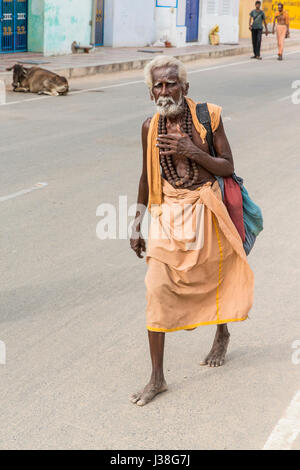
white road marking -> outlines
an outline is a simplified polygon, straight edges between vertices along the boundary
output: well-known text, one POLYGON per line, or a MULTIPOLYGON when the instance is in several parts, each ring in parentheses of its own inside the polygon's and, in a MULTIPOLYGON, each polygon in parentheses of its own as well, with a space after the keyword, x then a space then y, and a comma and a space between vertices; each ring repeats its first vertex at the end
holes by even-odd
POLYGON ((52 96, 40 96, 38 97, 27 99, 15 101, 7 102, 1 106, 8 106, 16 104, 24 103, 25 102, 29 102, 38 101, 46 99, 53 98, 52 96))
MULTIPOLYGON (((84 89, 71 92, 67 93, 70 95, 76 95, 86 93, 93 91, 99 91, 107 89, 118 88, 131 85, 138 84, 143 84, 145 80, 138 80, 136 81, 124 82, 117 84, 110 85, 93 88, 84 89)), ((208 67, 189 71, 188 74, 200 73, 208 71, 231 67, 239 65, 243 65, 247 64, 251 62, 252 64, 253 60, 249 59, 251 60, 246 60, 208 67)), ((43 96, 34 98, 15 101, 5 103, 3 106, 7 106, 29 102, 53 98, 56 98, 52 96, 43 96)), ((286 55, 299 54, 300 50, 292 51, 285 54, 286 55)), ((264 57, 266 58, 272 58, 278 56, 275 54, 270 55, 264 57)))
POLYGON ((11 199, 27 194, 32 192, 36 190, 42 189, 49 185, 47 184, 49 183, 43 182, 42 183, 38 183, 33 186, 33 187, 19 191, 17 192, 6 196, 0 197, 0 202, 4 202, 11 199))
MULTIPOLYGON (((69 92, 68 95, 72 95, 81 94, 93 91, 99 91, 112 88, 116 88, 130 85, 144 83, 144 81, 142 80, 137 80, 139 81, 123 82, 123 83, 106 86, 104 86, 93 88, 85 89, 74 91, 69 92)), ((36 101, 48 99, 53 98, 58 98, 56 97, 50 96, 46 95, 48 96, 43 96, 27 99, 20 100, 16 101, 8 102, 2 105, 8 106, 11 105, 36 101)))
MULTIPOLYGON (((234 62, 228 64, 224 64, 210 67, 193 70, 188 72, 189 74, 198 73, 211 70, 215 70, 238 65, 242 65, 255 62, 254 61, 254 58, 249 60, 234 62)), ((300 53, 300 49, 296 51, 292 51, 285 54, 286 55, 290 55, 300 53)), ((265 59, 276 57, 277 57, 277 54, 270 54, 272 55, 264 56, 265 59)))
POLYGON ((70 95, 80 94, 85 93, 91 91, 106 90, 104 89, 116 88, 131 85, 135 84, 139 84, 144 83, 144 80, 139 80, 137 81, 125 82, 118 84, 111 85, 93 88, 87 89, 79 90, 72 92, 67 93, 70 95))
POLYGON ((294 443, 300 433, 300 389, 296 394, 292 400, 283 417, 279 421, 272 432, 265 445, 263 450, 291 450, 294 443))
POLYGON ((280 102, 281 102, 285 101, 289 99, 292 100, 292 96, 290 93, 290 95, 283 97, 277 100, 280 102))
POLYGON ((188 72, 190 74, 198 73, 207 71, 220 69, 234 66, 247 64, 253 62, 253 60, 246 60, 244 61, 240 61, 227 64, 224 64, 210 67, 193 70, 188 72))

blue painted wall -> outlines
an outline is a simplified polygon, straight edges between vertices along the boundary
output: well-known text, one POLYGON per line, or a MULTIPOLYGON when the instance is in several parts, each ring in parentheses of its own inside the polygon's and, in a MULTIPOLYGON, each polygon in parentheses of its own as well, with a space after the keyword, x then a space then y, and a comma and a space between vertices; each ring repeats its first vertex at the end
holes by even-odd
POLYGON ((71 45, 74 40, 83 45, 89 45, 91 41, 91 35, 92 27, 90 24, 92 17, 92 10, 93 0, 29 0, 28 43, 28 50, 34 52, 42 52, 46 55, 50 55, 67 54, 71 53, 71 45))
POLYGON ((90 22, 92 18, 92 8, 93 0, 44 0, 45 4, 44 13, 44 55, 65 54, 71 52, 71 45, 74 40, 84 45, 89 45, 91 41, 91 27, 90 22))
POLYGON ((29 0, 28 7, 28 50, 34 52, 43 52, 44 48, 44 0, 29 0))

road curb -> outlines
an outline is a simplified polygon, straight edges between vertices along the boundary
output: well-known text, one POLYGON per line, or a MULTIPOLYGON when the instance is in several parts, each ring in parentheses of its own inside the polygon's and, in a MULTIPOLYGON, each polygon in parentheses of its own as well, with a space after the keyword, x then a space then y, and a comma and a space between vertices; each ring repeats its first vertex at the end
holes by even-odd
MULTIPOLYGON (((150 59, 144 59, 97 65, 72 68, 55 68, 56 72, 64 75, 68 78, 78 78, 93 75, 126 71, 143 69, 150 59)), ((206 52, 195 52, 175 55, 175 57, 179 59, 183 62, 187 62, 209 58, 217 58, 241 55, 248 53, 252 53, 252 46, 242 46, 235 48, 231 48, 206 52)), ((263 52, 274 50, 277 46, 273 43, 265 45, 262 49, 263 52)), ((300 39, 291 43, 287 44, 287 47, 296 46, 300 46, 300 39)))
MULTIPOLYGON (((112 73, 125 71, 138 70, 143 69, 150 59, 149 58, 145 59, 129 60, 121 61, 113 63, 101 64, 93 64, 88 66, 64 67, 66 66, 56 67, 49 67, 49 69, 64 76, 69 79, 74 78, 80 78, 88 76, 112 73)), ((252 54, 252 46, 244 46, 232 48, 207 51, 194 52, 174 55, 177 58, 183 62, 187 62, 210 58, 217 58, 241 55, 249 53, 252 54)), ((5 81, 7 87, 11 85, 11 73, 0 73, 0 79, 5 81)), ((262 52, 276 50, 276 44, 274 43, 262 45, 262 52)), ((300 45, 300 40, 290 40, 286 45, 287 48, 300 45)))
MULTIPOLYGON (((147 58, 148 59, 142 59, 105 64, 79 67, 73 68, 56 68, 53 70, 69 78, 79 78, 87 76, 109 73, 143 69, 145 66, 151 59, 147 58)), ((210 58, 217 58, 241 55, 253 52, 252 46, 240 46, 242 47, 231 48, 206 52, 198 52, 179 54, 173 56, 177 58, 183 62, 187 62, 210 58)), ((276 43, 266 44, 262 47, 262 53, 276 49, 276 43)), ((300 46, 300 39, 286 43, 286 47, 296 46, 300 46)))

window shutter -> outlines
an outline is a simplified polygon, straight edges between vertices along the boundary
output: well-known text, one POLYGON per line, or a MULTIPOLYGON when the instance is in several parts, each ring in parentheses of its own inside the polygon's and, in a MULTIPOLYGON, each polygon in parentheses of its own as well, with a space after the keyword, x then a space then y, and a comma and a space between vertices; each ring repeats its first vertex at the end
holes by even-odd
POLYGON ((230 15, 231 13, 231 0, 223 0, 222 3, 221 15, 230 15))
POLYGON ((208 0, 207 5, 207 14, 210 15, 217 15, 217 12, 218 0, 208 0))

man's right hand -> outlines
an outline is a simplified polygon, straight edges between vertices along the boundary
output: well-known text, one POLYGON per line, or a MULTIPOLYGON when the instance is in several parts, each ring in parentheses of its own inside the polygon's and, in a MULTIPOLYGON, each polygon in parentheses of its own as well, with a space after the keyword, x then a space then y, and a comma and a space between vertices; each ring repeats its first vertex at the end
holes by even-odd
POLYGON ((131 238, 130 241, 130 245, 133 250, 139 258, 143 258, 142 253, 142 252, 146 252, 146 244, 144 239, 140 236, 138 237, 140 238, 131 238))

